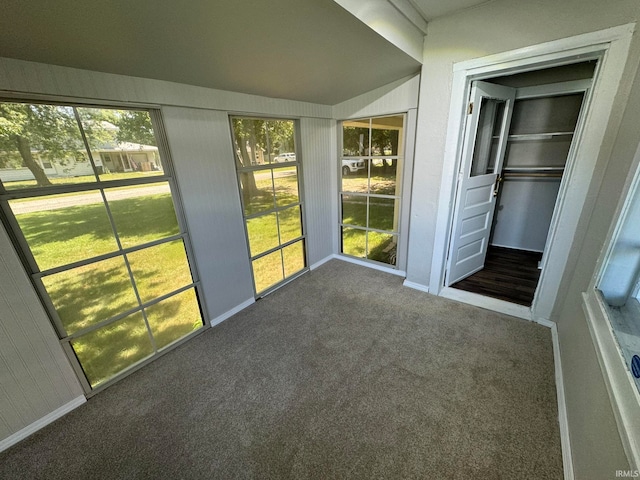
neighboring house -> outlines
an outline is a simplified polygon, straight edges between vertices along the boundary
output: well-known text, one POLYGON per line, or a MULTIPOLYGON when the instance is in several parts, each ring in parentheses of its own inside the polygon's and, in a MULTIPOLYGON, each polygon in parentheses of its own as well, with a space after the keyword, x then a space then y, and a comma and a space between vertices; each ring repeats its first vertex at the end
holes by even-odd
MULTIPOLYGON (((119 142, 101 146, 93 151, 93 159, 99 173, 115 173, 135 171, 156 171, 162 169, 158 148, 153 146, 127 142, 119 142)), ((74 177, 94 174, 85 152, 79 153, 74 157, 68 157, 63 161, 51 160, 40 152, 33 150, 32 154, 34 159, 41 167, 49 178, 74 177)), ((34 176, 32 172, 26 167, 0 169, 0 178, 5 182, 33 180, 34 176)))

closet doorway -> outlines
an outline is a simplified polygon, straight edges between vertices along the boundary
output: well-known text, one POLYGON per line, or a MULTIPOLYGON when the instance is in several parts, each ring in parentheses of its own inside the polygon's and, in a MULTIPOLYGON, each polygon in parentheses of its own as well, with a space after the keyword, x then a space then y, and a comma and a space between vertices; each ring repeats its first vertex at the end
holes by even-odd
POLYGON ((597 62, 590 61, 473 82, 466 122, 461 165, 444 286, 466 291, 529 307, 533 301, 549 244, 550 232, 567 161, 575 147, 575 139, 586 96, 591 84, 597 62))

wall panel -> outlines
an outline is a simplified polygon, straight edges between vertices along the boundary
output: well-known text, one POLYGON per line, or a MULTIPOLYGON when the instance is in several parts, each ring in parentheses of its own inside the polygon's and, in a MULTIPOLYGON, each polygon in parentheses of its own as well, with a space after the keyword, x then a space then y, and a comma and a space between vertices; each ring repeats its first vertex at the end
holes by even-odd
POLYGON ((164 107, 163 115, 174 165, 199 273, 211 320, 225 313, 253 296, 252 283, 232 147, 228 114, 221 112, 186 108, 164 107))

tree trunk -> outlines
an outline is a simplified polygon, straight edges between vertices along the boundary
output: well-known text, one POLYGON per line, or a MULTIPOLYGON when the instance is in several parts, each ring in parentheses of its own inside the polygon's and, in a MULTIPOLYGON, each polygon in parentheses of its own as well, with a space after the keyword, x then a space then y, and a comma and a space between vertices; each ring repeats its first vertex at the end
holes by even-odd
POLYGON ((16 145, 25 165, 33 174, 38 186, 47 186, 52 184, 42 168, 34 159, 31 153, 29 140, 27 138, 20 136, 16 136, 15 139, 16 145))
MULTIPOLYGON (((245 205, 257 194, 257 188, 253 172, 241 172, 240 177, 242 188, 242 193, 245 205)), ((236 139, 240 153, 240 157, 236 160, 240 163, 240 166, 251 166, 251 161, 246 146, 246 139, 242 136, 236 133, 236 139)))

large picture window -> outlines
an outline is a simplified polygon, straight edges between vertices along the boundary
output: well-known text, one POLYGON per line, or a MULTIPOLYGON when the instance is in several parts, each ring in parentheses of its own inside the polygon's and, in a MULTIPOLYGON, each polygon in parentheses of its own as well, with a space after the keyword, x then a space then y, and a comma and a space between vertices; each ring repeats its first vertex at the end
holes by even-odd
POLYGON ((300 184, 300 162, 296 153, 295 124, 294 120, 263 119, 231 117, 237 171, 256 296, 261 296, 307 269, 303 223, 303 205, 300 184))
POLYGON ((180 218, 170 166, 159 148, 151 111, 29 103, 3 102, 0 106, 0 205, 5 226, 11 231, 29 274, 50 316, 63 345, 79 375, 88 394, 154 357, 175 343, 205 326, 197 293, 199 283, 190 259, 189 239, 180 218))
POLYGON ((341 172, 340 195, 341 214, 340 218, 341 236, 341 252, 346 255, 378 262, 396 267, 397 261, 397 248, 399 236, 402 173, 404 160, 404 115, 389 116, 342 121, 342 154, 339 167, 341 172))

